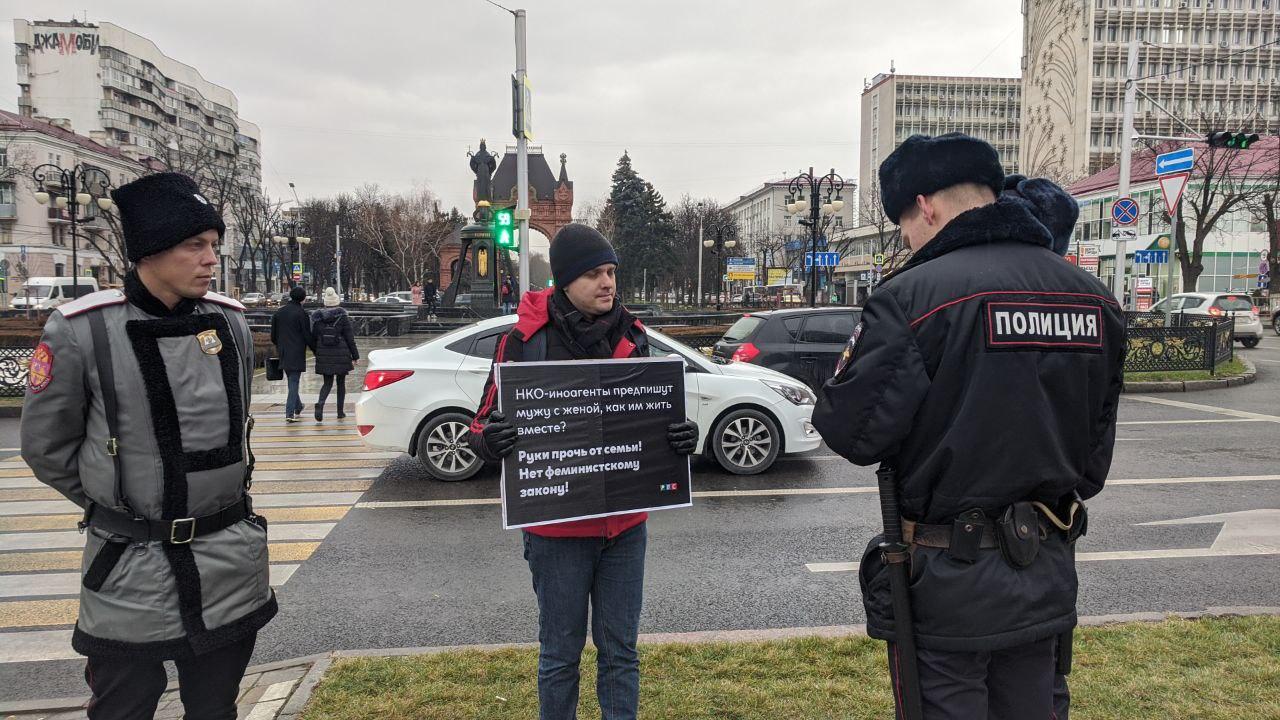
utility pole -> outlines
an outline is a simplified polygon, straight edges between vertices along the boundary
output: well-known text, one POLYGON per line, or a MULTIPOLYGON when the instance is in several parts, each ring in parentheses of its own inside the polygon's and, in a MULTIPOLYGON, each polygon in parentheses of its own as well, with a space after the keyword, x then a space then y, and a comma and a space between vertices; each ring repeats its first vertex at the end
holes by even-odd
MULTIPOLYGON (((1132 145, 1135 133, 1134 122, 1137 88, 1136 83, 1139 41, 1135 38, 1130 40, 1126 68, 1126 77, 1121 144, 1121 151, 1119 167, 1118 198, 1123 198, 1129 195, 1132 153, 1132 145)), ((1121 235, 1115 238, 1115 263, 1112 287, 1113 294, 1118 302, 1127 310, 1128 305, 1125 301, 1125 276, 1127 268, 1127 240, 1121 235)), ((1116 229, 1113 223, 1113 236, 1116 229)))
POLYGON ((336 291, 340 299, 342 298, 341 263, 342 252, 341 247, 341 229, 340 224, 335 224, 335 273, 336 291))
POLYGON ((516 73, 516 88, 515 99, 518 104, 517 151, 517 209, 515 216, 519 224, 519 288, 521 296, 527 293, 529 285, 529 224, 530 216, 528 192, 528 139, 526 129, 530 124, 528 114, 531 110, 527 103, 526 26, 526 10, 518 9, 513 12, 515 19, 516 73))

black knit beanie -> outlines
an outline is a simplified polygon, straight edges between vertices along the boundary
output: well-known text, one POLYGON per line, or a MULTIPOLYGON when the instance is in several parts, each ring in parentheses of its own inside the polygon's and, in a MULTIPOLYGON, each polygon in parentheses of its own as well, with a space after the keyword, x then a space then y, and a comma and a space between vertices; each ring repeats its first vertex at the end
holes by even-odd
POLYGON ((990 187, 994 195, 999 196, 1003 189, 1004 173, 997 151, 989 143, 962 133, 948 133, 934 137, 919 134, 910 136, 881 163, 878 173, 882 203, 886 216, 896 224, 900 223, 901 214, 914 204, 917 195, 928 195, 956 185, 973 183, 990 187))
POLYGON ((148 256, 162 252, 209 229, 217 230, 220 239, 225 232, 225 225, 219 213, 201 193, 196 183, 185 175, 170 172, 145 176, 111 191, 111 196, 119 211, 128 260, 135 263, 148 256))
POLYGON ((296 286, 290 290, 289 295, 291 301, 301 304, 306 299, 306 292, 302 287, 296 286))
POLYGON ((583 224, 573 223, 565 226, 556 234, 550 245, 550 267, 556 286, 563 289, 586 272, 600 265, 608 263, 618 265, 619 261, 612 245, 602 234, 593 228, 583 224))

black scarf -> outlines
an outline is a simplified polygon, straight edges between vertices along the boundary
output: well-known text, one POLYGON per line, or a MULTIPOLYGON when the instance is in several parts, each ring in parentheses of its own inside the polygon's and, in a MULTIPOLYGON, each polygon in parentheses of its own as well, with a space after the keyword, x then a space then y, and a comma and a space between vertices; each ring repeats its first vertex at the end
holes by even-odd
POLYGON ((137 270, 133 269, 124 277, 124 292, 129 302, 148 314, 159 318, 175 317, 189 314, 195 310, 196 301, 188 298, 183 298, 171 309, 153 295, 138 276, 137 270))
POLYGON ((593 319, 589 318, 576 308, 561 289, 557 288, 549 305, 551 324, 565 342, 575 359, 603 359, 612 357, 613 349, 634 323, 634 318, 616 298, 612 307, 608 312, 593 319))

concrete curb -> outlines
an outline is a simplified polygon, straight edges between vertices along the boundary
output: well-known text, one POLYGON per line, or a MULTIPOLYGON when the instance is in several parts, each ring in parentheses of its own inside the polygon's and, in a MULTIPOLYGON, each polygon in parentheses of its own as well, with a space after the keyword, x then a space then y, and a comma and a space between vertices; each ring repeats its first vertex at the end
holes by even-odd
POLYGON ((1256 381, 1256 366, 1245 357, 1235 356, 1245 367, 1245 371, 1239 375, 1216 378, 1206 380, 1176 381, 1125 382, 1122 392, 1133 393, 1191 392, 1247 385, 1256 381))
MULTIPOLYGON (((641 634, 638 639, 641 644, 661 644, 727 642, 760 642, 807 637, 866 637, 865 624, 856 625, 805 627, 770 629, 641 634)), ((294 720, 305 706, 312 692, 334 660, 344 658, 412 656, 454 651, 487 650, 537 647, 537 643, 509 643, 488 645, 435 646, 430 647, 340 651, 330 653, 322 670, 318 662, 299 685, 278 720, 294 720), (289 715, 291 708, 295 715, 289 715)), ((1252 606, 1234 607, 1209 607, 1202 611, 1180 612, 1151 612, 1081 617, 1078 621, 1080 626, 1092 627, 1134 622, 1160 622, 1173 617, 1193 619, 1241 616, 1280 615, 1280 607, 1252 606)))

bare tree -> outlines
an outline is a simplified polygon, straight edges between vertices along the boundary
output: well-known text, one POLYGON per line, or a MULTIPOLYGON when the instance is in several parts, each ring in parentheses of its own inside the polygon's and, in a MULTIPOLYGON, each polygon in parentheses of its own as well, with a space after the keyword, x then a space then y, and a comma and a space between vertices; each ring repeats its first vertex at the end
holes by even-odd
POLYGON ((1263 225, 1268 237, 1268 252, 1270 259, 1269 287, 1273 293, 1280 289, 1280 139, 1267 138, 1257 150, 1266 154, 1256 167, 1257 172, 1255 190, 1245 202, 1246 206, 1253 221, 1263 225))
MULTIPOLYGON (((1188 186, 1185 190, 1178 208, 1176 217, 1172 219, 1173 237, 1182 274, 1184 292, 1193 292, 1204 269, 1203 258, 1205 242, 1223 219, 1232 212, 1247 211, 1260 188, 1254 176, 1264 154, 1257 150, 1242 151, 1216 147, 1207 147, 1197 153, 1188 186)), ((1153 155, 1169 147, 1157 145, 1146 149, 1145 154, 1153 155)))
POLYGON ((887 274, 899 268, 906 263, 911 254, 910 248, 903 242, 900 227, 890 220, 883 205, 877 179, 873 180, 862 192, 860 227, 872 226, 877 229, 872 239, 872 255, 884 255, 883 273, 887 274))
POLYGON ((382 193, 376 186, 366 185, 357 191, 355 215, 359 235, 370 248, 388 260, 392 271, 403 287, 418 283, 425 277, 432 276, 438 268, 440 252, 461 220, 460 214, 442 211, 439 201, 429 190, 422 188, 403 194, 382 193))

